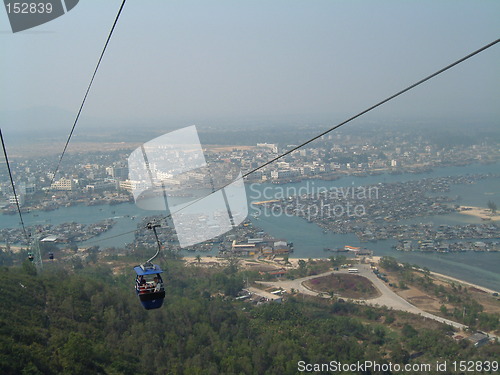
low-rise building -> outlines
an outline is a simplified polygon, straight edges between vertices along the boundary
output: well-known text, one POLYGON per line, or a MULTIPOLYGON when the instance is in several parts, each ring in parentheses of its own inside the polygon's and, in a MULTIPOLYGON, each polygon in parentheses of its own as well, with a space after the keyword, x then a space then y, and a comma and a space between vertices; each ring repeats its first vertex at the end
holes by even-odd
POLYGON ((51 190, 60 191, 71 191, 75 190, 76 186, 76 182, 72 179, 64 178, 64 177, 56 181, 51 184, 51 190))

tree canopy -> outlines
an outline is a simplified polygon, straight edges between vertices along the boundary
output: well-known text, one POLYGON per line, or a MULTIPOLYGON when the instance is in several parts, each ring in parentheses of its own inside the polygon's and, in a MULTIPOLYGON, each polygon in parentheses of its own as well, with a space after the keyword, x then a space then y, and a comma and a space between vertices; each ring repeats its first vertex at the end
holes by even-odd
POLYGON ((57 268, 37 274, 29 267, 1 267, 0 274, 5 282, 0 285, 0 372, 4 374, 225 374, 296 374, 298 362, 319 363, 336 360, 348 363, 373 359, 383 364, 390 360, 407 361, 411 352, 423 351, 422 362, 437 358, 466 359, 483 358, 481 350, 488 350, 490 356, 499 356, 499 345, 491 345, 486 349, 477 349, 456 343, 439 330, 427 329, 421 331, 402 323, 407 317, 392 311, 342 302, 318 301, 291 297, 283 304, 274 303, 257 306, 231 298, 243 287, 241 275, 232 269, 211 270, 184 266, 176 260, 162 266, 169 271, 165 277, 167 296, 161 309, 144 311, 133 291, 133 273, 113 276, 112 270, 102 266, 88 266, 75 271, 57 268))

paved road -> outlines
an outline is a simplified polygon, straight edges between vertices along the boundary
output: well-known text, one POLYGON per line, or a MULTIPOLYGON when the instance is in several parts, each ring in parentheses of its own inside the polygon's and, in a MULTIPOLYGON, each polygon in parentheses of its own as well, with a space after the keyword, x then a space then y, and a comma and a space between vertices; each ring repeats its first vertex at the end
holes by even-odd
MULTIPOLYGON (((369 305, 380 306, 386 306, 395 310, 405 311, 444 323, 448 324, 458 329, 465 329, 467 326, 429 313, 422 310, 413 305, 395 293, 381 280, 374 274, 369 266, 364 264, 356 265, 356 267, 359 271, 358 275, 368 278, 374 285, 380 293, 380 297, 364 300, 352 300, 358 302, 363 302, 369 305)), ((270 282, 260 282, 258 283, 282 288, 289 292, 293 289, 307 295, 319 296, 319 293, 311 290, 304 286, 303 282, 307 280, 328 275, 334 273, 348 273, 347 269, 346 270, 331 271, 321 274, 293 280, 281 280, 270 282)), ((330 296, 323 295, 326 299, 330 296)))

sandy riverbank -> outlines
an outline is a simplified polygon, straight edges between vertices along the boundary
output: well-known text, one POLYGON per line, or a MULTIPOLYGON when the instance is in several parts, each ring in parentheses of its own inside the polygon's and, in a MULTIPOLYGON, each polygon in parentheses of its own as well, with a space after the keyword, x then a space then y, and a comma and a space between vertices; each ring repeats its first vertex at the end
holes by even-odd
POLYGON ((483 219, 483 220, 492 221, 500 221, 500 214, 498 214, 498 213, 494 215, 492 214, 490 209, 483 208, 479 207, 469 206, 460 206, 459 211, 460 215, 461 214, 472 216, 483 219))

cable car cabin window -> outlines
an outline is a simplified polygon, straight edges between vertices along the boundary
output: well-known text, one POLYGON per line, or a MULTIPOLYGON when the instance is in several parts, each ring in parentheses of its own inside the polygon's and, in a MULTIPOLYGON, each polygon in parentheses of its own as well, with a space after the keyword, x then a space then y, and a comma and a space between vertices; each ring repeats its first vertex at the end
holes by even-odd
POLYGON ((157 275, 151 275, 137 276, 136 281, 136 289, 140 295, 141 294, 150 293, 164 291, 163 281, 160 275, 156 274, 157 275))

